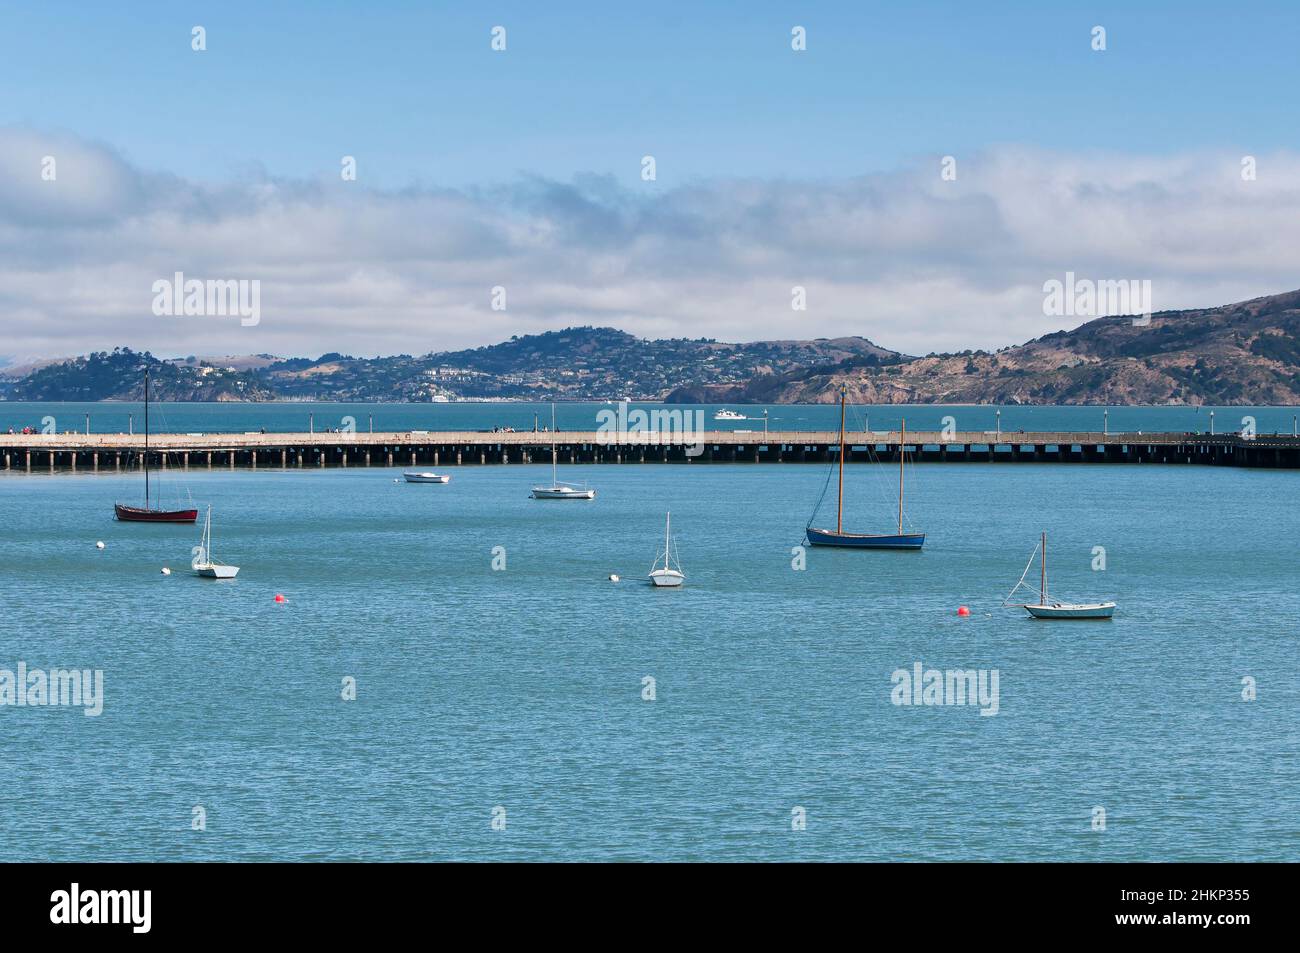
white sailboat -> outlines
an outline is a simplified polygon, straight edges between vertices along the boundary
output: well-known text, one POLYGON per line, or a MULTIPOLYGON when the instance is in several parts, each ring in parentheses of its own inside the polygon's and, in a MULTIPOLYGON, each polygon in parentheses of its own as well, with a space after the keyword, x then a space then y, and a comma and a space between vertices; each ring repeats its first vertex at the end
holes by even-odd
POLYGON ((671 516, 670 511, 666 517, 665 544, 662 554, 663 566, 659 565, 661 559, 657 556, 649 576, 653 585, 657 587, 678 587, 683 584, 685 577, 681 569, 679 559, 673 557, 673 547, 670 534, 671 516), (672 568, 675 563, 677 568, 672 568))
POLYGON ((193 551, 192 568, 196 575, 206 578, 223 579, 234 579, 240 567, 220 563, 212 559, 211 552, 211 507, 209 504, 200 543, 193 551))
POLYGON ((1039 546, 1032 553, 1020 580, 1004 600, 1003 607, 1019 605, 1036 619, 1111 619, 1117 605, 1113 602, 1079 603, 1069 603, 1050 600, 1049 595, 1046 567, 1046 533, 1043 532, 1039 546), (1036 557, 1040 557, 1040 585, 1038 603, 1020 603, 1012 601, 1018 589, 1026 586, 1025 579, 1036 557))
POLYGON ((404 477, 407 483, 424 483, 445 484, 450 482, 450 475, 443 474, 439 474, 429 471, 423 472, 404 472, 404 477))
POLYGON ((555 406, 552 402, 551 448, 552 454, 552 484, 548 486, 537 486, 533 487, 530 494, 533 499, 544 500, 590 500, 595 498, 595 490, 587 487, 575 487, 558 482, 557 469, 557 453, 555 441, 555 406))

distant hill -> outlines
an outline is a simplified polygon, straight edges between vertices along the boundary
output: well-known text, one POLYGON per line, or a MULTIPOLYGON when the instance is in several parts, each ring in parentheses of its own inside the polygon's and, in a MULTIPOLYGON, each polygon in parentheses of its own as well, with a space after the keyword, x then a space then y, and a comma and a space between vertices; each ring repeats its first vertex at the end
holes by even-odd
POLYGON ((835 402, 843 386, 851 401, 862 403, 1188 404, 1300 405, 1300 290, 1214 308, 1154 313, 1148 326, 1136 326, 1130 317, 1104 317, 994 353, 971 351, 874 364, 851 360, 832 367, 811 367, 780 375, 760 375, 740 386, 680 389, 668 399, 712 402, 819 403, 835 402))
POLYGON ((428 401, 435 398, 563 400, 664 399, 674 402, 759 403, 833 402, 843 387, 857 403, 1222 404, 1300 404, 1300 290, 1225 306, 1154 314, 1147 326, 1136 326, 1129 317, 1107 317, 995 352, 975 351, 914 357, 880 347, 864 337, 736 343, 702 339, 645 340, 612 328, 583 327, 520 337, 477 349, 369 358, 330 353, 314 359, 257 356, 163 360, 125 348, 32 367, 30 372, 0 380, 0 394, 11 400, 70 400, 139 399, 141 364, 150 362, 159 398, 169 400, 242 400, 428 401))
POLYGON ((42 358, 17 360, 7 359, 0 363, 0 380, 15 380, 29 375, 42 367, 72 359, 65 357, 57 358, 42 358))
POLYGON ((451 399, 659 399, 682 384, 696 386, 740 384, 762 374, 785 374, 804 367, 860 358, 894 360, 904 358, 860 337, 807 341, 797 340, 732 344, 706 339, 645 340, 615 329, 583 327, 518 337, 496 345, 467 350, 369 358, 330 353, 317 358, 228 357, 163 361, 125 349, 49 364, 8 383, 6 397, 12 400, 83 400, 128 399, 140 392, 139 369, 145 358, 161 365, 154 378, 161 398, 169 400, 247 400, 430 401, 438 394, 451 399))
POLYGON ((143 396, 143 368, 148 365, 151 377, 151 392, 155 399, 173 401, 250 401, 275 399, 256 372, 238 371, 209 364, 159 360, 147 352, 135 352, 128 348, 120 348, 110 352, 96 352, 86 356, 42 366, 8 385, 6 398, 12 400, 57 401, 141 400, 143 396))

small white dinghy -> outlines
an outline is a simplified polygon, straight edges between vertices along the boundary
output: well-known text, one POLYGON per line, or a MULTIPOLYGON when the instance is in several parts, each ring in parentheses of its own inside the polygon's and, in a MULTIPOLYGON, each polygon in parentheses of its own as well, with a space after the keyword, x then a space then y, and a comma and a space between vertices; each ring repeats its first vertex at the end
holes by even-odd
POLYGON ((661 555, 663 566, 658 565, 661 558, 657 556, 649 576, 653 585, 657 587, 679 587, 684 583, 685 577, 681 569, 679 559, 674 557, 675 548, 672 543, 670 532, 671 516, 670 511, 666 518, 665 546, 661 555), (677 568, 672 568, 675 562, 677 568))
POLYGON ((404 472, 404 477, 407 483, 432 484, 445 484, 450 482, 450 475, 441 474, 425 471, 427 472, 404 472))
POLYGON ((211 555, 211 506, 209 505, 199 546, 193 549, 193 556, 191 564, 194 573, 200 577, 218 579, 232 579, 236 577, 240 567, 225 564, 215 561, 211 555))
POLYGON ((1035 619, 1112 619, 1116 606, 1115 602, 1071 603, 1049 600, 1046 566, 1046 533, 1043 532, 1039 546, 1034 551, 1021 578, 1003 603, 1004 607, 1015 605, 1021 606, 1035 619), (1041 568, 1039 598, 1037 603, 1024 604, 1012 601, 1016 591, 1025 585, 1025 579, 1036 557, 1041 556, 1041 568))

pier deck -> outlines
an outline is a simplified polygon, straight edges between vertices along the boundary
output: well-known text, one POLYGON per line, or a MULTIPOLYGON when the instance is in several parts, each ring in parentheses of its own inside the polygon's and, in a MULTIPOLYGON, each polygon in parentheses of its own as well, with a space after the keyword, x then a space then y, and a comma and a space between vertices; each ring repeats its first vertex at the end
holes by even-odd
MULTIPOLYGON (((271 468, 549 463, 552 434, 545 432, 405 432, 343 433, 154 434, 149 437, 150 463, 159 467, 204 468, 271 468)), ((1300 438, 1288 435, 1213 435, 1184 433, 1008 432, 907 432, 906 449, 923 462, 1074 462, 1192 464, 1300 469, 1300 438)), ((561 463, 823 463, 837 458, 839 439, 836 431, 706 431, 683 441, 652 433, 617 435, 611 433, 559 431, 554 436, 561 463)), ((143 434, 0 434, 0 465, 4 471, 31 472, 61 470, 112 471, 140 467, 145 446, 143 434)), ((897 460, 899 432, 858 432, 847 434, 846 463, 897 460)))

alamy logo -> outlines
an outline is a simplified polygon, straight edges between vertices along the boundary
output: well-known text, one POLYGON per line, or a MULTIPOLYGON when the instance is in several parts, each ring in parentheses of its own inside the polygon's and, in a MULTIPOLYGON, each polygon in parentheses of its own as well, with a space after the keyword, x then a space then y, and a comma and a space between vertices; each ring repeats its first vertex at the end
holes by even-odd
POLYGON ((1135 326, 1149 326, 1153 309, 1151 283, 1150 279, 1108 280, 1076 279, 1075 272, 1066 272, 1065 280, 1050 279, 1043 284, 1044 299, 1043 312, 1045 316, 1056 317, 1068 316, 1093 318, 1114 315, 1134 315, 1132 322, 1135 326))
POLYGON ((155 316, 239 316, 241 326, 250 327, 260 324, 260 280, 186 279, 183 272, 176 272, 172 279, 159 279, 152 284, 153 294, 152 311, 155 316))
POLYGON ((625 401, 619 403, 617 411, 605 409, 598 412, 596 438, 599 444, 686 445, 686 456, 699 457, 704 452, 704 411, 654 409, 649 411, 638 409, 629 411, 629 404, 625 401))
POLYGON ((891 692, 891 702, 896 706, 980 706, 980 716, 996 716, 999 711, 1000 670, 951 669, 947 670, 925 669, 921 661, 916 661, 911 670, 901 668, 892 672, 891 681, 894 686, 891 692))
POLYGON ((103 713, 103 670, 28 669, 25 661, 19 661, 16 671, 0 668, 0 706, 26 707, 31 706, 82 706, 84 716, 94 717, 103 713))
POLYGON ((50 921, 54 924, 130 924, 133 932, 139 934, 148 933, 151 928, 151 890, 82 890, 77 882, 73 882, 69 890, 56 890, 51 895, 50 921))

